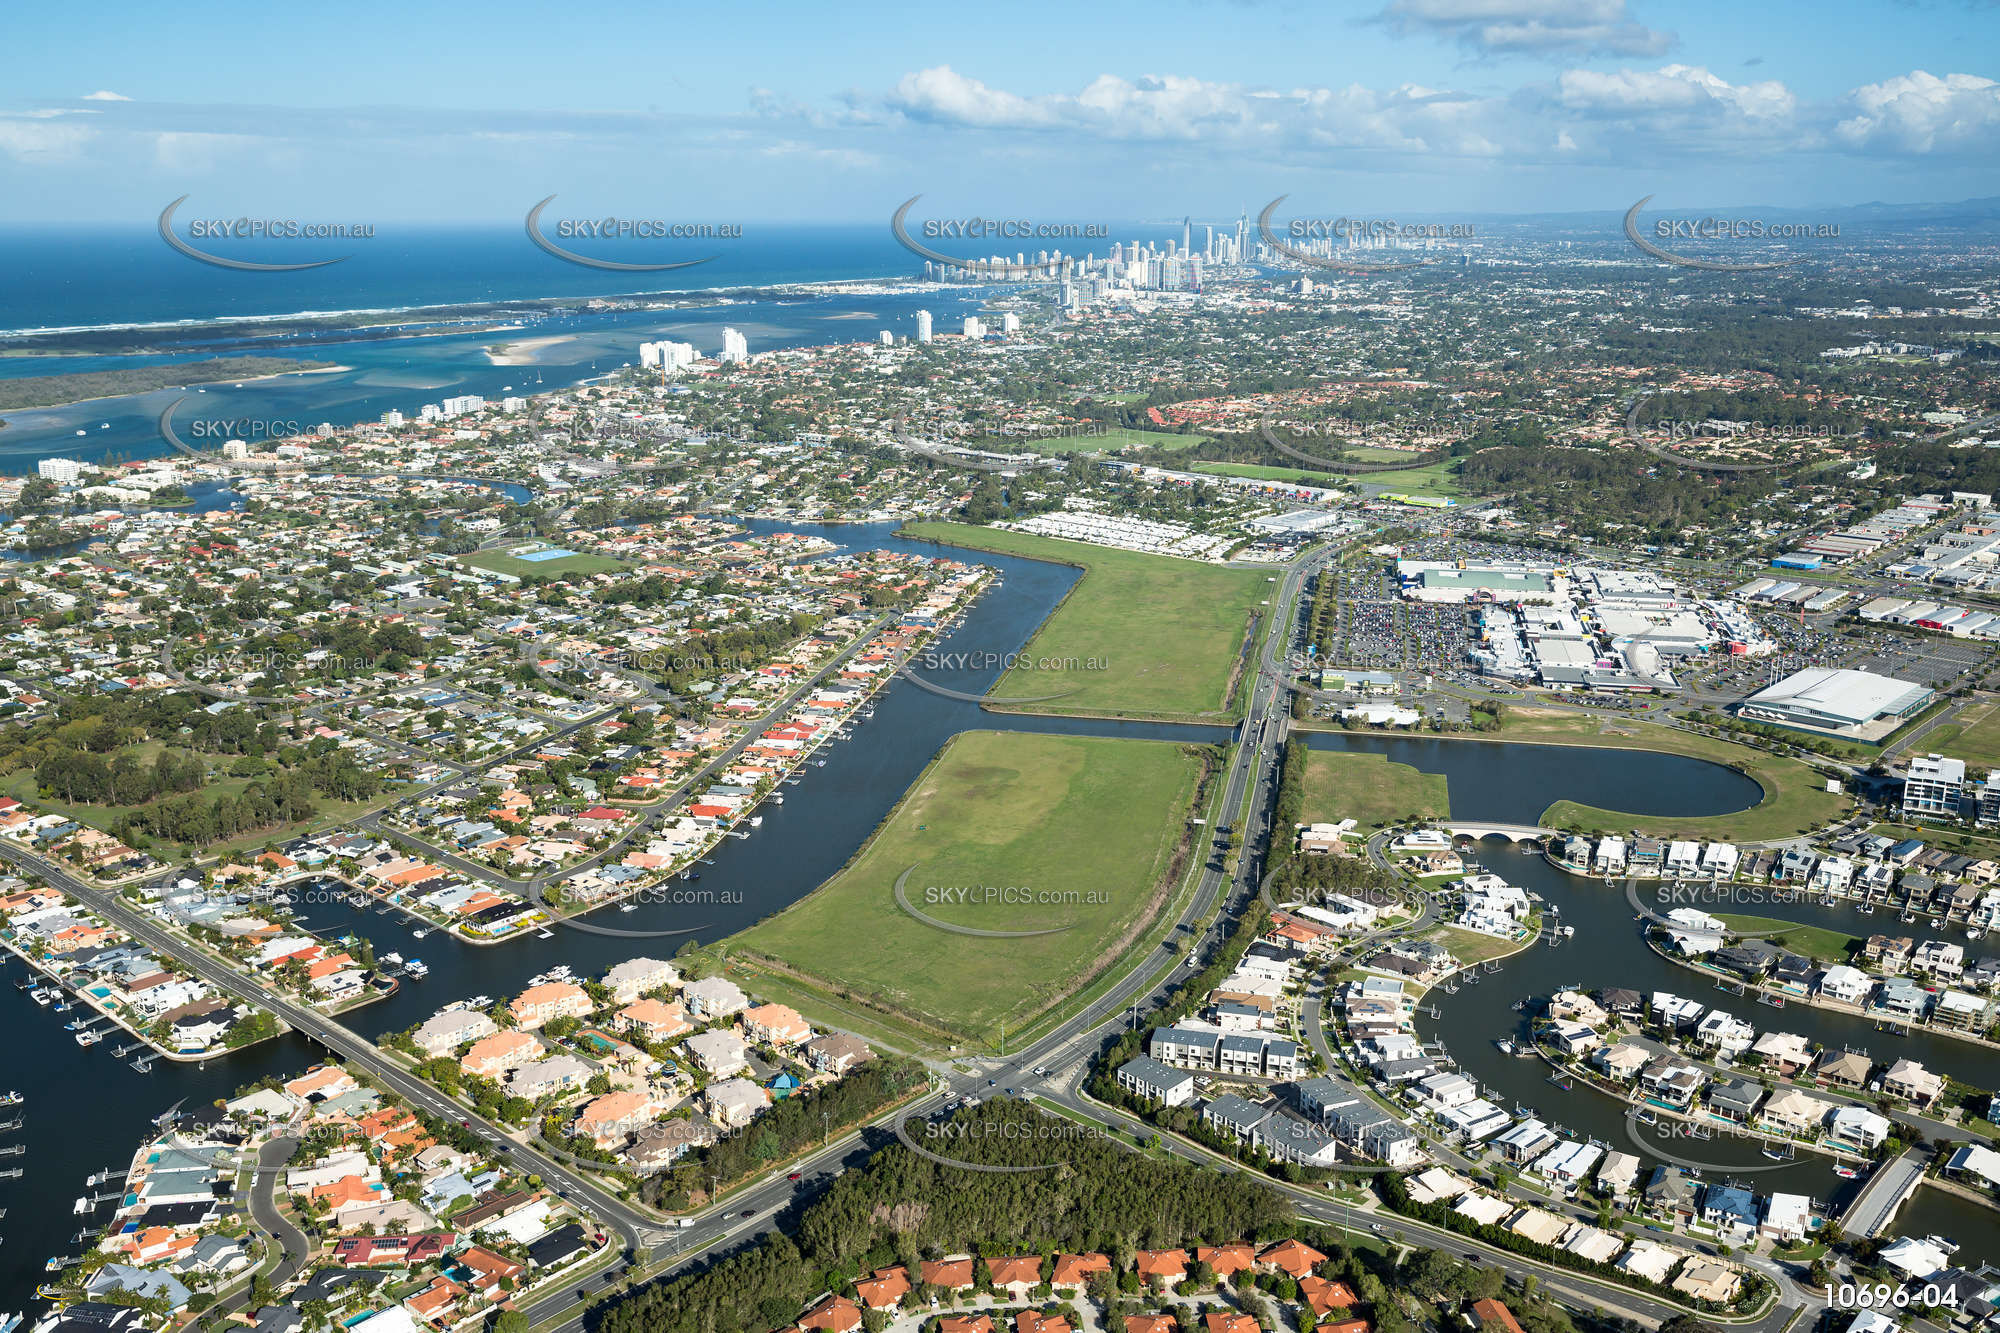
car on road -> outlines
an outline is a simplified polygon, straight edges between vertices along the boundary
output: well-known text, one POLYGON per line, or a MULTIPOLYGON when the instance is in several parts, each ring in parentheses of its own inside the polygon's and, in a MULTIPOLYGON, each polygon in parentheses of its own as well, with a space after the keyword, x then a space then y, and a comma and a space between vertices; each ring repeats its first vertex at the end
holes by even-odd
POLYGON ((738 1215, 743 1218, 750 1218, 755 1216, 755 1209, 745 1209, 738 1215))
POLYGON ((796 1182, 800 1181, 803 1177, 801 1172, 790 1172, 787 1178, 789 1181, 796 1182))

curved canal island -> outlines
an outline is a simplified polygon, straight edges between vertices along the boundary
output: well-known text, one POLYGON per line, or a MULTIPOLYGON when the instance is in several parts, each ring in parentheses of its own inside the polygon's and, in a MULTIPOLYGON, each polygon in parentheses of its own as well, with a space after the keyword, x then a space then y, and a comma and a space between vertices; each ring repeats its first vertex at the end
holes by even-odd
MULTIPOLYGON (((899 681, 884 691, 856 738, 827 750, 825 767, 807 767, 751 838, 725 841, 692 889, 701 901, 591 918, 616 929, 685 932, 648 942, 568 930, 495 948, 469 948, 438 932, 419 942, 405 919, 314 902, 300 913, 321 932, 360 931, 381 949, 425 958, 430 976, 345 1020, 370 1038, 408 1028, 448 1002, 476 993, 506 996, 558 961, 587 976, 640 953, 667 954, 689 939, 707 943, 735 933, 805 895, 838 871, 953 735, 972 729, 1215 742, 1228 740, 1228 728, 1000 714, 899 681)), ((0 1248, 0 1311, 26 1306, 48 1256, 73 1252, 71 1205, 90 1173, 125 1161, 153 1117, 174 1103, 205 1105, 269 1074, 291 1074, 318 1058, 314 1046, 293 1034, 202 1066, 161 1064, 141 1076, 100 1046, 80 1052, 66 1031, 11 983, 0 985, 0 1020, 13 1034, 7 1083, 25 1093, 23 1178, 0 1182, 7 1244, 0 1248)), ((1533 1106, 1545 1119, 1619 1147, 1626 1146, 1619 1104, 1587 1092, 1558 1093, 1537 1061, 1507 1059, 1493 1047, 1512 1001, 1569 984, 1670 990, 1724 1006, 1767 1028, 1781 1012, 1712 991, 1703 979, 1666 963, 1643 946, 1619 888, 1564 875, 1532 851, 1492 840, 1480 848, 1488 867, 1559 906, 1578 934, 1559 948, 1531 948, 1455 995, 1434 994, 1438 1017, 1422 1023, 1502 1104, 1533 1106)), ((1705 761, 1643 751, 1320 733, 1309 740, 1314 749, 1375 752, 1446 778, 1456 818, 1530 824, 1556 799, 1578 799, 1644 814, 1693 815, 1732 812, 1757 802, 1755 782, 1705 761)), ((814 533, 842 546, 950 555, 996 567, 1004 578, 941 643, 958 660, 1001 663, 1022 647, 1079 575, 1073 568, 899 538, 889 525, 820 526, 752 521, 748 527, 814 533)), ((1821 1041, 1906 1051, 1935 1069, 1990 1084, 1990 1052, 1929 1037, 1893 1038, 1849 1017, 1796 1007, 1782 1011, 1782 1027, 1821 1041)), ((1925 1189, 1905 1207, 1905 1228, 1949 1234, 1967 1245, 1963 1258, 2000 1258, 2000 1215, 1925 1189)), ((1809 1160, 1755 1177, 1761 1188, 1783 1187, 1837 1202, 1837 1180, 1824 1164, 1809 1160)), ((975 696, 993 685, 999 666, 926 672, 937 684, 975 696)), ((1718 1141, 1702 1148, 1766 1167, 1753 1148, 1718 1141)))

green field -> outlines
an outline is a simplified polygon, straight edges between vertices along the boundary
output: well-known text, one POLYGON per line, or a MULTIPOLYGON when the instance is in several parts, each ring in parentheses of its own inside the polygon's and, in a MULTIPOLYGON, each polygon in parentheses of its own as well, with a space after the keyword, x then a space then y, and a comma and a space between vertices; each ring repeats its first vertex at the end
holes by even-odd
POLYGON ((1271 481, 1297 482, 1301 484, 1332 487, 1353 479, 1326 473, 1293 468, 1256 465, 1199 462, 1190 465, 1190 470, 1211 474, 1271 481))
POLYGON ((524 579, 536 577, 548 578, 616 571, 626 568, 623 562, 610 557, 585 554, 577 554, 547 561, 524 561, 499 550, 475 552, 462 557, 463 563, 478 569, 515 576, 524 579))
POLYGON ((1966 705, 1955 722, 1939 727, 1926 735, 1919 748, 1926 752, 1940 753, 1964 760, 1971 769, 2000 767, 2000 705, 1990 700, 1979 700, 1966 705))
POLYGON ((1458 484, 1456 459, 1407 470, 1378 473, 1354 478, 1386 492, 1461 498, 1469 494, 1458 484))
POLYGON ((1390 762, 1385 755, 1357 751, 1351 752, 1311 750, 1308 754, 1301 818, 1308 822, 1334 822, 1354 817, 1363 829, 1373 829, 1404 822, 1414 816, 1427 819, 1449 817, 1448 781, 1443 774, 1429 774, 1408 765, 1390 762))
POLYGON ((1001 435, 981 437, 970 442, 972 447, 1000 452, 1031 452, 1054 455, 1088 452, 1115 452, 1132 446, 1155 447, 1172 451, 1185 450, 1205 441, 1205 436, 1121 427, 1107 427, 1074 434, 1050 435, 1001 435))
POLYGON ((1622 832, 1632 830, 1647 836, 1740 842, 1776 840, 1829 825, 1851 809, 1847 796, 1824 791, 1824 778, 1806 763, 1658 724, 1625 719, 1606 720, 1574 714, 1514 706, 1509 708, 1500 736, 1509 740, 1653 750, 1689 756, 1741 769, 1764 789, 1763 799, 1750 809, 1732 814, 1698 817, 1654 817, 1604 809, 1566 800, 1554 803, 1539 817, 1541 825, 1622 832))
POLYGON ((1192 751, 1170 742, 969 731, 953 738, 851 864, 810 896, 733 938, 728 945, 775 960, 833 991, 843 1004, 870 1006, 897 1020, 982 1043, 998 1040, 1002 1024, 1015 1033, 1125 952, 1173 888, 1162 883, 1187 824, 1201 766, 1192 751), (1064 928, 1024 939, 962 935, 925 922, 897 902, 894 885, 907 870, 903 894, 915 912, 950 925, 1003 933, 1064 928))
POLYGON ((1737 914, 1717 914, 1717 918, 1733 931, 1760 932, 1782 930, 1782 934, 1765 937, 1772 942, 1797 953, 1823 961, 1846 963, 1862 942, 1842 932, 1774 918, 1737 914))
POLYGON ((1020 653, 1020 664, 1005 672, 989 692, 995 700, 1037 700, 1020 706, 1039 712, 1164 716, 1217 716, 1229 708, 1225 693, 1239 657, 1251 613, 1277 589, 1264 571, 1234 569, 991 528, 927 522, 904 525, 902 535, 1081 566, 1086 572, 1020 653))

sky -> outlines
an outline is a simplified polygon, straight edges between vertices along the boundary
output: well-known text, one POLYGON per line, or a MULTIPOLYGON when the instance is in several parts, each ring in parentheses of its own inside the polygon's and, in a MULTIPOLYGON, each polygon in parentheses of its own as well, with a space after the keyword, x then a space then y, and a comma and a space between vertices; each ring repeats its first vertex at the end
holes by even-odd
POLYGON ((904 198, 923 194, 922 215, 1091 219, 1232 218, 1284 194, 1293 215, 1449 216, 1616 210, 1649 193, 1666 205, 1810 208, 2000 196, 2000 4, 1993 0, 1682 0, 1173 0, 1003 5, 766 3, 563 6, 537 2, 148 5, 108 0, 89 6, 17 5, 7 21, 8 80, 0 93, 0 224, 151 224, 168 201, 187 194, 187 214, 379 223, 516 225, 537 199, 557 194, 566 212, 712 222, 882 222, 904 198))

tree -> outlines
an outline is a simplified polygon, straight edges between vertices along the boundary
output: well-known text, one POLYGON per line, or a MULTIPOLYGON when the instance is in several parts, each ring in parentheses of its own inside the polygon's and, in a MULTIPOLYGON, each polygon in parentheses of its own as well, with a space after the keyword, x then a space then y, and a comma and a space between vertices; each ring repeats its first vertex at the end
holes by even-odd
POLYGON ((523 1312, 513 1309, 508 1309, 500 1312, 493 1324, 491 1333, 527 1333, 531 1323, 523 1312))

